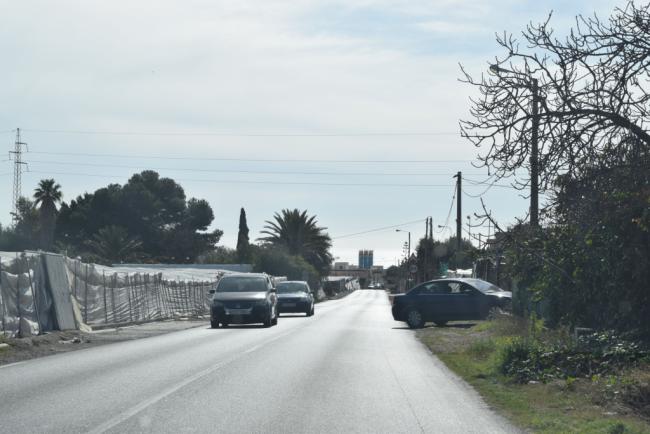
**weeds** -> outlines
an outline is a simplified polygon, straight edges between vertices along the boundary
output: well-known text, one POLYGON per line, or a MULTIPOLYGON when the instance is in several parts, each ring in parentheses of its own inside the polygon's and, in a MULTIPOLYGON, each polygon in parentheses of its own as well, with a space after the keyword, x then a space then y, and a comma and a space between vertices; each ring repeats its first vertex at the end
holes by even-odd
POLYGON ((570 377, 592 378, 596 376, 615 374, 621 369, 633 367, 637 363, 650 360, 650 351, 634 342, 628 341, 610 332, 596 333, 580 337, 577 341, 562 341, 549 343, 540 337, 539 332, 534 332, 528 336, 515 338, 503 348, 500 369, 501 373, 510 377, 521 384, 530 381, 548 381, 554 379, 566 379, 570 377))

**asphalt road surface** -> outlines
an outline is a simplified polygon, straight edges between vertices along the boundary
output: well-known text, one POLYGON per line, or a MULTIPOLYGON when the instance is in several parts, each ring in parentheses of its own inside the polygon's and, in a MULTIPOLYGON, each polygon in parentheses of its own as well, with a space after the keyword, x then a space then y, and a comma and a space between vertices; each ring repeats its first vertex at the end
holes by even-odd
POLYGON ((0 367, 0 433, 31 432, 113 432, 165 432, 292 433, 296 432, 377 433, 465 433, 516 432, 514 428, 490 410, 472 389, 453 375, 417 341, 413 332, 393 320, 385 291, 359 290, 343 299, 317 304, 315 317, 281 316, 278 326, 267 329, 254 326, 244 326, 213 330, 206 326, 139 340, 116 343, 0 367))

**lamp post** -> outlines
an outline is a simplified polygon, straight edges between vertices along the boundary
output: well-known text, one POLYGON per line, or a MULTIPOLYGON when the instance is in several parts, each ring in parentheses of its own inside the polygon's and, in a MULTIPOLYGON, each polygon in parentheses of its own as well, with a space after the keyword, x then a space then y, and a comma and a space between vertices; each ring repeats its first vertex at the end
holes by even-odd
POLYGON ((538 153, 539 114, 539 93, 538 80, 530 75, 506 69, 494 64, 489 67, 490 71, 499 76, 503 73, 518 75, 530 80, 530 87, 532 94, 532 127, 531 142, 530 165, 531 188, 530 205, 530 222, 531 226, 538 226, 538 202, 539 186, 538 153))
POLYGON ((409 275, 410 271, 409 271, 411 252, 411 233, 412 232, 403 230, 397 229, 396 228, 396 232, 404 232, 408 233, 407 253, 407 257, 404 266, 405 270, 406 284, 407 291, 410 287, 409 283, 410 281, 409 275))
POLYGON ((453 236, 453 232, 451 228, 449 226, 443 225, 438 225, 436 226, 440 229, 445 229, 449 231, 450 235, 450 237, 453 236))
POLYGON ((398 229, 396 229, 396 232, 404 232, 408 233, 408 253, 407 260, 410 260, 411 252, 411 232, 398 229))

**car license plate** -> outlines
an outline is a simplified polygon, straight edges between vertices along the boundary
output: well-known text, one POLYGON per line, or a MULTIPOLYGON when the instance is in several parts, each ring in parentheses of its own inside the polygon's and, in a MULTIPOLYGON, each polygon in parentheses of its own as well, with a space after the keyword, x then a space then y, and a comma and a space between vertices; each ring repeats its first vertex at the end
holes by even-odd
POLYGON ((282 306, 285 307, 295 307, 296 305, 296 303, 283 303, 282 306))
POLYGON ((250 313, 250 309, 227 309, 226 313, 229 315, 243 315, 248 314, 250 313))

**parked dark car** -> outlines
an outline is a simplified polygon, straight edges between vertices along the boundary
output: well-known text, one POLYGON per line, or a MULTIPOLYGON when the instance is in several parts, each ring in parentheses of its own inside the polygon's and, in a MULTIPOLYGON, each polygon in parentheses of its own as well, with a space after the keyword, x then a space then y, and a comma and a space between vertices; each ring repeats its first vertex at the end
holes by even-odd
POLYGON ((220 324, 225 327, 233 323, 242 324, 261 323, 267 327, 277 324, 278 315, 276 290, 269 276, 265 274, 248 273, 244 274, 227 274, 220 279, 215 290, 209 290, 213 295, 211 309, 211 328, 218 328, 220 324))
POLYGON ((308 316, 312 316, 314 313, 314 296, 307 282, 301 281, 285 281, 283 282, 279 282, 276 286, 278 297, 278 313, 304 313, 308 316))
POLYGON ((392 313, 395 320, 406 322, 410 328, 422 328, 426 322, 433 322, 440 327, 449 321, 462 320, 477 320, 486 318, 491 309, 496 308, 508 309, 510 305, 512 294, 490 283, 480 279, 466 278, 458 278, 456 279, 439 279, 423 283, 411 289, 408 293, 394 296, 393 300, 392 313))

